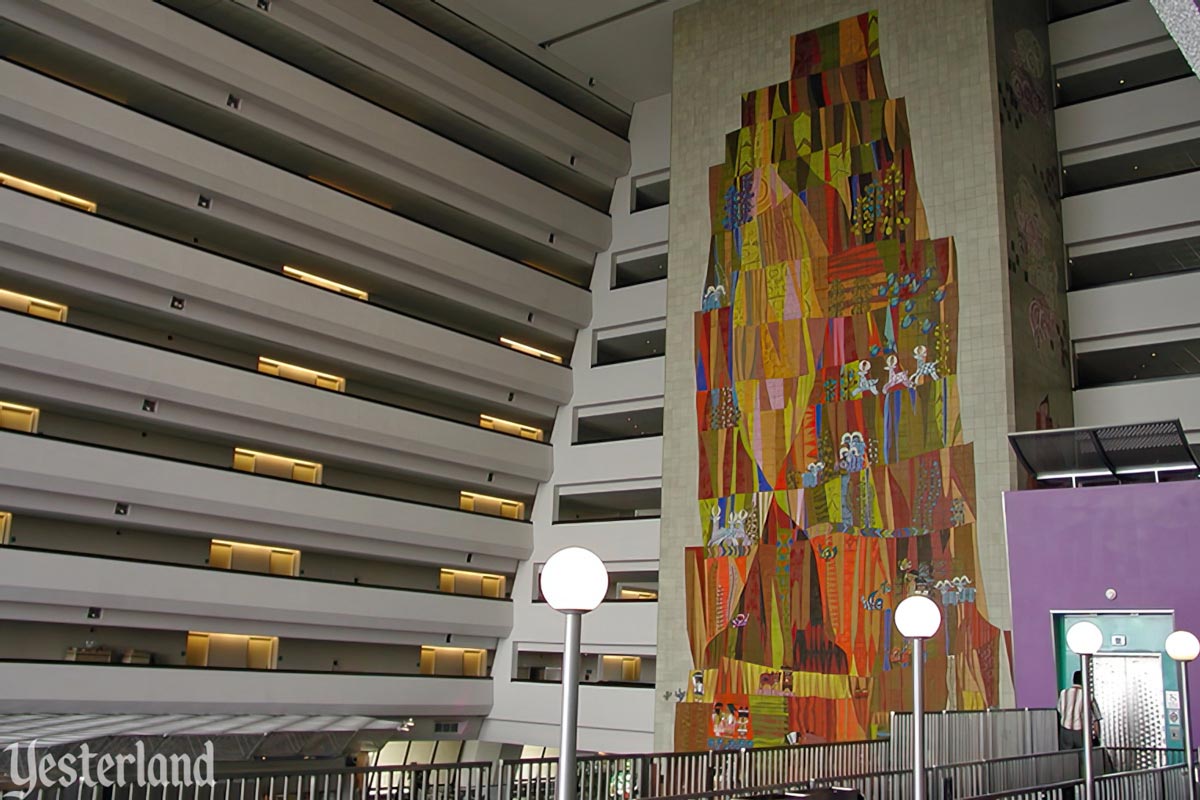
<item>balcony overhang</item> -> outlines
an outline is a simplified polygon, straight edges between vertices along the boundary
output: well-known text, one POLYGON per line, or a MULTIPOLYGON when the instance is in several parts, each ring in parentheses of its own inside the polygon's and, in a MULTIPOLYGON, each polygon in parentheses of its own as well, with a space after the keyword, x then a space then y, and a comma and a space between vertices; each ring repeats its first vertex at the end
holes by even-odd
POLYGON ((1200 467, 1189 445, 1181 423, 1177 420, 1019 432, 1009 434, 1009 443, 1017 457, 1032 476, 1040 482, 1069 480, 1075 486, 1080 479, 1106 478, 1120 482, 1134 476, 1154 475, 1156 480, 1161 473, 1200 472, 1200 467))

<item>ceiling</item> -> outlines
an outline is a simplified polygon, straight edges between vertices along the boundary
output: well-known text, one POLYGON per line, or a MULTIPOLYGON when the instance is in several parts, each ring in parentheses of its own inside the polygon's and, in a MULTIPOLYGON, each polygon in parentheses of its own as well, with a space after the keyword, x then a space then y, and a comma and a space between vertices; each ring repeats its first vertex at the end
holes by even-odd
POLYGON ((696 0, 495 0, 456 0, 452 6, 481 27, 502 36, 514 34, 543 48, 590 78, 634 102, 668 93, 671 89, 671 62, 672 20, 674 12, 696 0))

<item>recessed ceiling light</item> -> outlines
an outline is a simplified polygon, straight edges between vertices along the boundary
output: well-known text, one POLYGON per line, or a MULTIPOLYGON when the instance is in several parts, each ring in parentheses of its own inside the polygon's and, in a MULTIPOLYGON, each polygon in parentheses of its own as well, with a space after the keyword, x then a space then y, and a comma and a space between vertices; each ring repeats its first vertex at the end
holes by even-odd
POLYGON ((1151 355, 1152 357, 1156 357, 1157 355, 1157 353, 1156 352, 1152 352, 1151 355))
POLYGON ((1119 85, 1124 85, 1125 81, 1124 79, 1120 79, 1119 81, 1119 85))

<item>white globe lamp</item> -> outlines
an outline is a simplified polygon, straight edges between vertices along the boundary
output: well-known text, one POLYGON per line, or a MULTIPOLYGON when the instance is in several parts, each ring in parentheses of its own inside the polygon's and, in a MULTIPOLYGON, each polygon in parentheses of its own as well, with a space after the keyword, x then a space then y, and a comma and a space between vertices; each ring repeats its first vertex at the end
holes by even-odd
POLYGON ((1099 627, 1090 621, 1080 621, 1071 626, 1066 635, 1067 646, 1074 654, 1092 656, 1099 652, 1103 644, 1103 634, 1099 627))
POLYGON ((929 639, 937 633, 942 623, 942 613, 937 604, 925 595, 913 595, 903 600, 897 607, 894 615, 896 627, 904 637, 912 639, 929 639))
POLYGON ((607 569, 599 557, 589 550, 579 547, 568 547, 553 554, 543 567, 540 578, 542 595, 550 606, 561 612, 590 612, 600 604, 608 590, 609 584, 607 569))
POLYGON ((1169 657, 1178 662, 1191 662, 1200 657, 1200 642, 1195 635, 1190 632, 1182 630, 1176 630, 1167 637, 1165 647, 1169 657))

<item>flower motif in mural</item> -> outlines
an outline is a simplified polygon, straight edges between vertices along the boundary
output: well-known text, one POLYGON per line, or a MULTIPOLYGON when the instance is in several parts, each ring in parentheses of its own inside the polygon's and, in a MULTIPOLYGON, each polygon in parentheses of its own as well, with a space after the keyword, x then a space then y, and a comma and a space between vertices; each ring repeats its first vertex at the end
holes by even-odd
POLYGON ((999 92, 1001 100, 1001 111, 1004 122, 1019 130, 1027 115, 1045 125, 1051 124, 1050 103, 1047 97, 1044 81, 1046 60, 1043 48, 1036 35, 1028 29, 1017 31, 1010 56, 1012 66, 1006 79, 999 84, 999 92))

